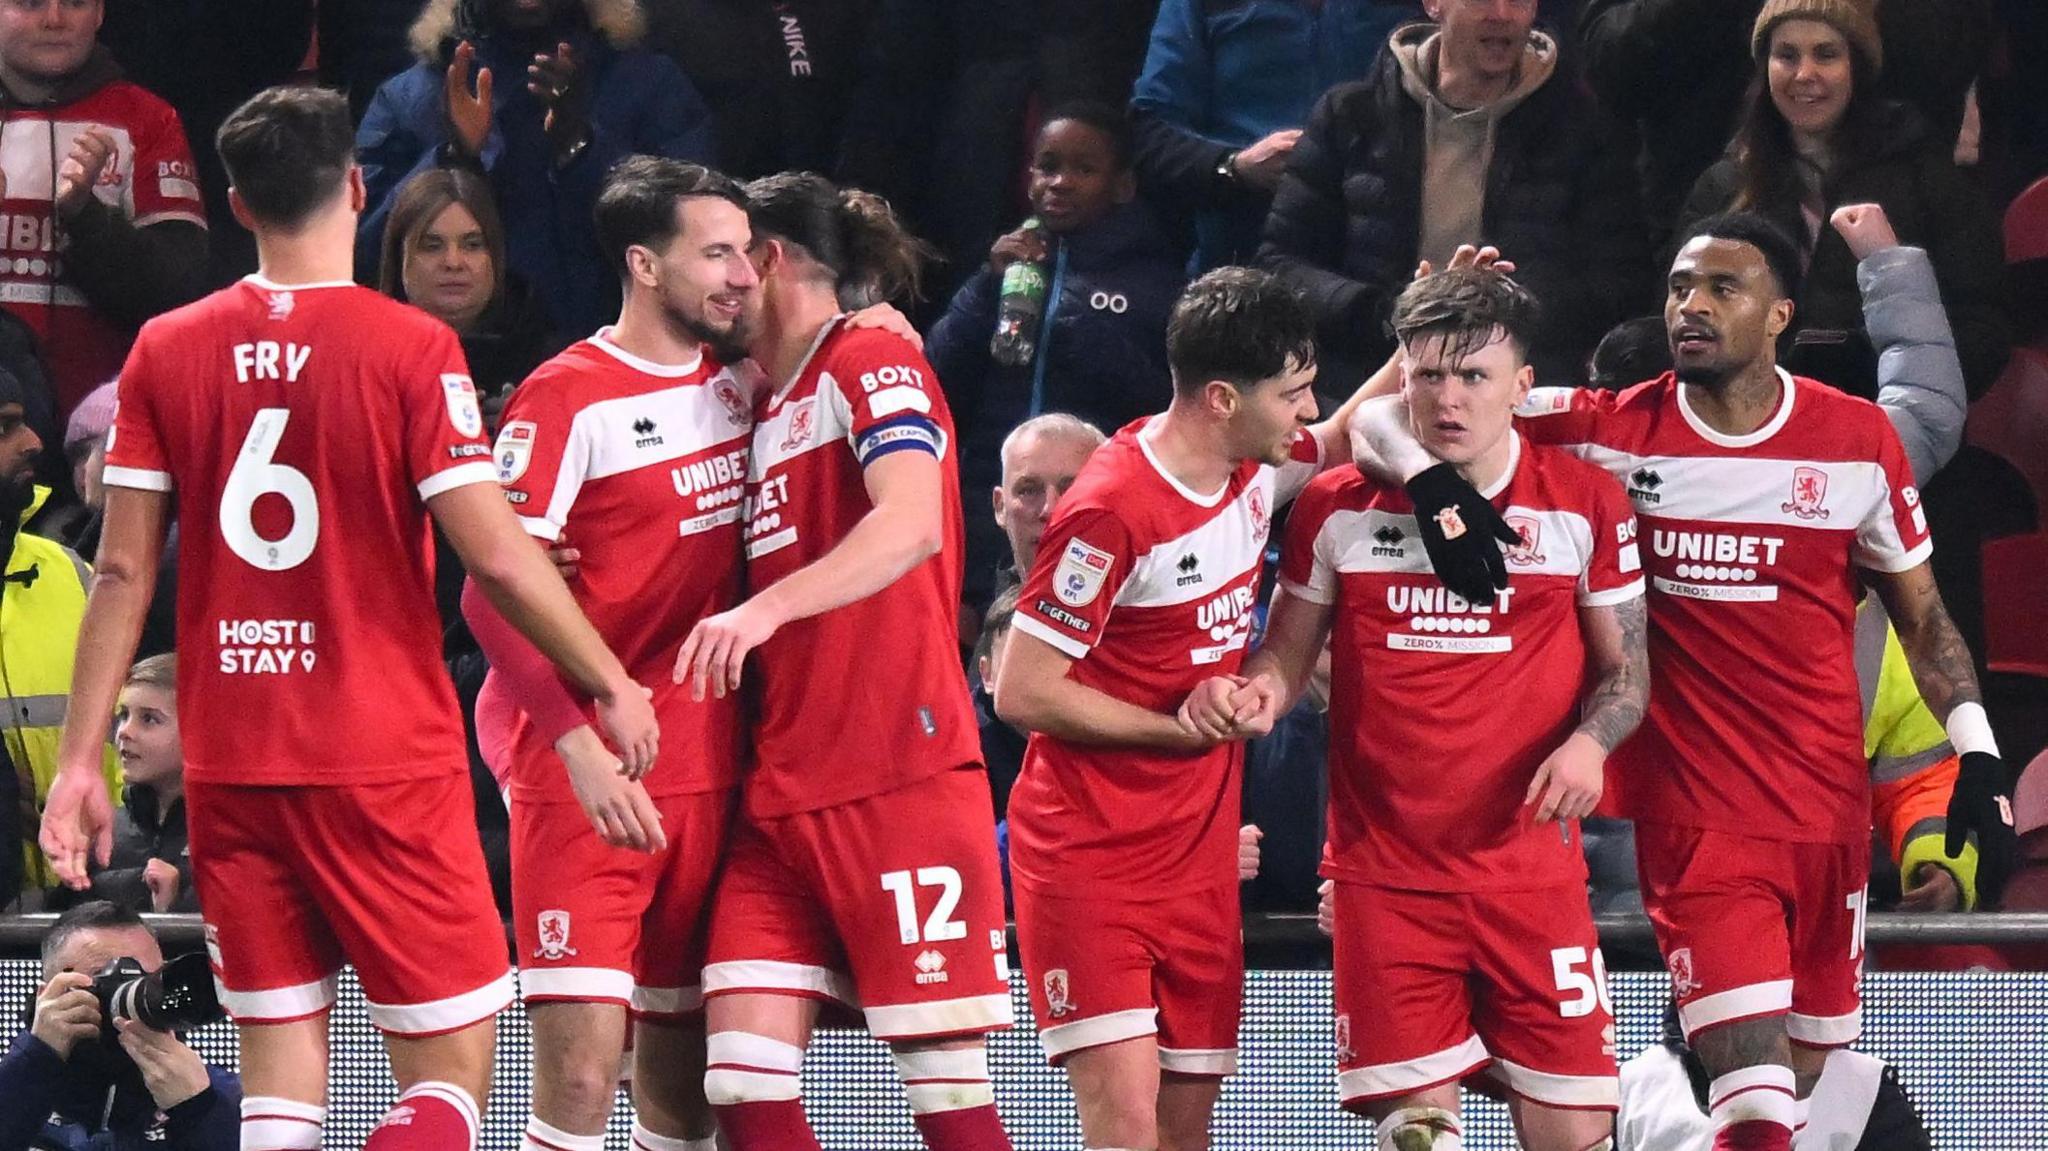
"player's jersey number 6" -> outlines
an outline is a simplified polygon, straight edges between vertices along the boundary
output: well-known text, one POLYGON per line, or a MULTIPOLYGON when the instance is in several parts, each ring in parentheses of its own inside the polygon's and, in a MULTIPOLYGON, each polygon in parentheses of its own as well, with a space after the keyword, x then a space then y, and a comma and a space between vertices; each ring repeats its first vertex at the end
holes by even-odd
POLYGON ((251 565, 268 571, 284 571, 300 565, 310 557, 319 537, 320 513, 314 485, 301 470, 273 461, 291 414, 284 407, 258 410, 224 486, 219 513, 220 530, 232 552, 251 565), (254 504, 264 494, 275 494, 286 500, 293 516, 290 529, 280 539, 265 539, 253 523, 254 504))

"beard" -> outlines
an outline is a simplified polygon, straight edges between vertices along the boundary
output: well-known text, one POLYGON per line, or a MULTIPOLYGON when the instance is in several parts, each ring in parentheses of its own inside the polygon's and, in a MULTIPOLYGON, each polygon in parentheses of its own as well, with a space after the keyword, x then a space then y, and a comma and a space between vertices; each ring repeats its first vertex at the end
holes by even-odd
POLYGON ((1734 370, 1726 364, 1713 363, 1687 366, 1679 365, 1674 367, 1675 378, 1681 383, 1710 390, 1717 390, 1734 375, 1734 370))
POLYGON ((715 356, 722 362, 731 363, 747 357, 754 326, 752 319, 744 313, 729 324, 722 327, 712 323, 700 314, 694 314, 673 306, 668 306, 665 310, 672 321, 701 343, 711 348, 715 356))

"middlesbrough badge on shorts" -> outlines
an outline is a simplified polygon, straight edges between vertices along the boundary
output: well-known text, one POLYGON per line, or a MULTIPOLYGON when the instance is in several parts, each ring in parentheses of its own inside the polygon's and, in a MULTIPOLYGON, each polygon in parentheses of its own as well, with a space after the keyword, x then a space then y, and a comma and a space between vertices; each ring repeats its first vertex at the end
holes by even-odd
POLYGON ((1075 1009, 1070 999, 1068 971, 1062 967, 1046 971, 1043 978, 1044 991, 1047 1004, 1047 1013, 1050 1018, 1057 1019, 1071 1013, 1075 1009))
POLYGON ((570 925, 570 912, 557 909, 541 911, 538 916, 538 946, 535 951, 535 958, 552 961, 577 956, 577 950, 569 945, 570 925))
POLYGON ((1053 582, 1055 594, 1064 603, 1072 607, 1083 607, 1093 602, 1099 595, 1113 562, 1112 553, 1091 546, 1077 538, 1069 541, 1054 574, 1053 582))

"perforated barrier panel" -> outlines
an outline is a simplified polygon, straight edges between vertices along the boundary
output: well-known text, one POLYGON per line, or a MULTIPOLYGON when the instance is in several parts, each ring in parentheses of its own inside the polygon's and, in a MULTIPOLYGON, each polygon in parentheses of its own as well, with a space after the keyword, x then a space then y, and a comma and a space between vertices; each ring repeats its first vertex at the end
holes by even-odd
MULTIPOLYGON (((1873 973, 1864 980, 1866 1031, 1860 1048, 1893 1062, 1943 1151, 2041 1151, 2048 1148, 2048 974, 1961 974, 1873 973)), ((1257 971, 1248 976, 1240 1073, 1227 1083, 1215 1125, 1218 1151, 1340 1148, 1353 1151, 1366 1146, 1363 1123, 1340 1112, 1334 1103, 1329 973, 1318 971, 1257 971)), ((836 1032, 821 1035, 804 1069, 811 1118, 826 1147, 841 1151, 914 1151, 920 1147, 886 1052, 864 1035, 836 1032)), ((1046 1066, 1028 1027, 996 1038, 991 1060, 1004 1120, 1019 1151, 1072 1151, 1080 1145, 1062 1075, 1046 1066)), ((382 1050, 351 975, 335 1017, 334 1099, 327 1146, 357 1147, 392 1099, 382 1050)), ((522 1014, 514 1009, 501 1020, 498 1085, 488 1114, 485 1148, 514 1149, 528 1102, 529 1037, 522 1014)), ((1655 1038, 1668 985, 1662 975, 1630 972, 1611 975, 1621 1054, 1631 1056, 1655 1038)), ((1514 1147, 1503 1107, 1469 1098, 1467 1148, 1493 1150, 1514 1147)), ((0 961, 0 1005, 12 1019, 33 988, 33 963, 0 961)), ((232 1066, 235 1052, 229 1029, 216 1026, 192 1039, 207 1058, 232 1066)), ((606 1146, 626 1149, 628 1112, 622 1100, 606 1146)), ((1028 1013, 1021 982, 1012 988, 1020 1020, 1028 1013)))

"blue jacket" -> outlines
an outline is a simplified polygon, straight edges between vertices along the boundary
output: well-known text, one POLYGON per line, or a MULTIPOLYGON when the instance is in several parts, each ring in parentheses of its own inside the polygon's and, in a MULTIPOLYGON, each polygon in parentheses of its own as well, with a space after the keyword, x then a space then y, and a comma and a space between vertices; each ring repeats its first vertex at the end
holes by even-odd
POLYGON ((133 1071, 117 1086, 109 1087, 110 1078, 72 1067, 26 1030, 17 1036, 0 1064, 0 1151, 25 1151, 29 1148, 56 1148, 65 1151, 239 1151, 242 1089, 235 1074, 209 1066, 210 1088, 165 1113, 158 1110, 133 1071), (110 1120, 102 1130, 100 1117, 108 1112, 108 1090, 115 1092, 110 1120), (89 1075, 100 1080, 97 1084, 80 1082, 89 1075))
MULTIPOLYGON (((635 152, 714 164, 710 117, 701 97, 673 61, 648 51, 617 47, 591 30, 569 35, 576 57, 592 74, 589 147, 558 172, 542 130, 544 110, 525 88, 527 60, 522 48, 489 35, 476 41, 476 65, 493 71, 493 124, 480 157, 498 197, 510 268, 538 289, 557 331, 585 334, 616 318, 620 286, 598 251, 591 213, 605 173, 618 159, 635 152)), ((359 225, 357 267, 361 274, 374 278, 378 247, 395 190, 409 175, 436 166, 445 137, 444 58, 422 61, 380 86, 357 131, 357 146, 368 189, 369 207, 359 225)))
MULTIPOLYGON (((996 365, 988 352, 1000 301, 1000 278, 984 265, 954 296, 947 311, 931 331, 926 352, 945 389, 958 429, 962 488, 971 502, 1001 482, 1001 441, 1020 421, 1053 410, 1080 416, 1109 433, 1136 418, 1164 409, 1172 396, 1164 339, 1167 315, 1186 281, 1185 268, 1150 210, 1139 201, 1120 207, 1095 226, 1055 241, 1048 267, 1048 300, 1033 362, 1016 368, 996 365)), ((987 598, 994 564, 1007 559, 1001 535, 983 514, 969 517, 967 589, 971 598, 987 598)))
POLYGON ((1147 194, 1182 209, 1199 211, 1197 260, 1202 268, 1247 261, 1256 249, 1268 197, 1252 188, 1217 177, 1216 169, 1225 156, 1276 131, 1303 126, 1317 97, 1335 84, 1364 77, 1395 26, 1421 16, 1420 3, 1406 0, 1162 0, 1131 101, 1139 170, 1147 194))

